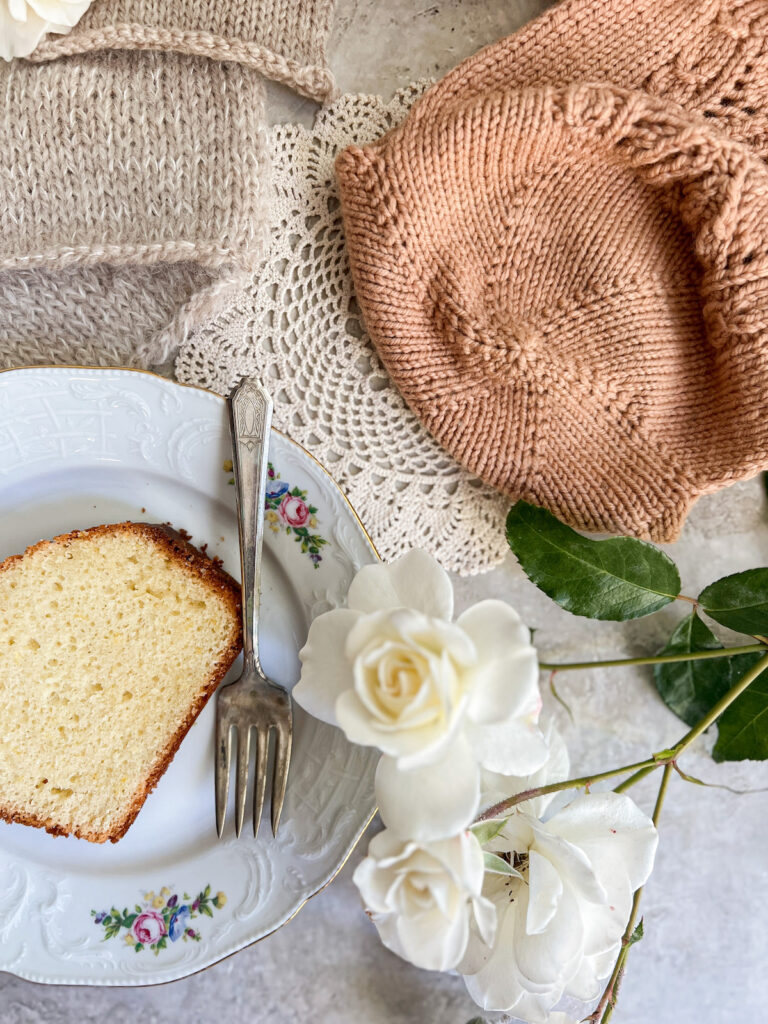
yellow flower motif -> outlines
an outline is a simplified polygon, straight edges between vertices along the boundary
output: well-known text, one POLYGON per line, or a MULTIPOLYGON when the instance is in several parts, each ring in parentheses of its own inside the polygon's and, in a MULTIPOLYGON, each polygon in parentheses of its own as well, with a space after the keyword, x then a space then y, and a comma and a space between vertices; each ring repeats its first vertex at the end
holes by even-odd
POLYGON ((147 902, 152 902, 155 898, 154 890, 149 892, 144 892, 144 897, 147 902))
POLYGON ((221 891, 216 894, 216 901, 219 908, 223 907, 226 903, 227 899, 226 894, 221 891))
POLYGON ((279 533, 280 531, 278 525, 271 523, 270 522, 269 527, 272 532, 279 533))
POLYGON ((160 892, 160 894, 166 901, 170 897, 171 893, 169 887, 163 887, 160 892))
POLYGON ((311 528, 315 528, 317 525, 317 519, 314 515, 310 517, 309 524, 311 528))
POLYGON ((131 933, 125 935, 124 940, 127 945, 133 946, 136 940, 131 933))
POLYGON ((273 509, 269 509, 266 514, 267 521, 272 522, 278 522, 278 515, 273 509))
POLYGON ((152 902, 153 908, 159 909, 163 907, 165 903, 165 899, 161 896, 157 896, 152 902))

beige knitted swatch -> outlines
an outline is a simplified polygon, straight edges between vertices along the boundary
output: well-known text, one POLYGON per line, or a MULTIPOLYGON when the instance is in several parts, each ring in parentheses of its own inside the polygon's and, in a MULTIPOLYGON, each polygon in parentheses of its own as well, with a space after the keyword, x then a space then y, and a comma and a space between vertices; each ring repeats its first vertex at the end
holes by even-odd
POLYGON ((325 44, 330 29, 334 0, 173 0, 96 0, 73 30, 64 36, 50 36, 39 45, 30 59, 43 61, 62 56, 106 49, 153 49, 202 56, 221 61, 232 61, 259 71, 309 97, 322 102, 330 98, 335 90, 334 80, 326 61, 325 44))
POLYGON ((0 64, 0 365, 54 362, 148 365, 164 361, 194 326, 219 309, 261 258, 265 239, 264 195, 267 184, 263 71, 320 98, 334 88, 323 54, 333 1, 211 0, 97 0, 69 35, 44 39, 30 60, 0 64))
POLYGON ((366 325, 389 372, 424 425, 461 463, 506 494, 546 506, 576 527, 673 540, 695 497, 768 467, 768 429, 764 393, 768 367, 768 170, 762 157, 767 151, 768 3, 701 0, 569 0, 520 33, 467 61, 426 94, 402 125, 374 145, 345 151, 336 162, 351 266, 366 325), (633 84, 631 91, 608 82, 562 84, 582 74, 633 84))

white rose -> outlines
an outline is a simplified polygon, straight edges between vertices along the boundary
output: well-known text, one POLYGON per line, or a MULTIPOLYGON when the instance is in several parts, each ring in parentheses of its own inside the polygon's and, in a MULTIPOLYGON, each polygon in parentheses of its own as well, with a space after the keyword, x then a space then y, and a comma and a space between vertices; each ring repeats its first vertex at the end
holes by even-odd
POLYGON ((383 821, 401 835, 424 841, 456 834, 472 820, 480 799, 480 768, 519 776, 538 769, 547 759, 548 746, 537 724, 541 705, 537 658, 527 630, 512 607, 497 599, 480 602, 453 621, 453 590, 447 574, 431 556, 416 549, 387 565, 365 566, 355 577, 348 592, 348 607, 323 614, 312 623, 306 645, 300 653, 303 673, 293 693, 297 702, 316 717, 342 728, 351 742, 378 747, 384 753, 377 771, 376 792, 383 821))
POLYGON ((353 877, 367 910, 384 944, 395 953, 422 968, 443 971, 454 968, 463 956, 471 933, 477 934, 481 942, 493 942, 496 914, 493 904, 481 895, 484 874, 483 851, 472 833, 464 832, 451 838, 424 844, 401 840, 386 829, 371 841, 367 857, 358 865, 353 877))
POLYGON ((498 908, 497 936, 491 949, 473 937, 460 968, 471 996, 486 1010, 506 1010, 535 1024, 542 1023, 564 994, 586 1001, 595 998, 614 964, 630 911, 633 893, 650 876, 657 844, 657 832, 651 820, 625 795, 608 792, 578 797, 545 823, 526 811, 513 813, 498 836, 487 843, 485 849, 503 855, 516 871, 515 875, 487 874, 483 892, 498 908))
POLYGON ((90 5, 91 0, 0 0, 0 58, 7 60, 17 57, 25 57, 31 53, 46 33, 66 34, 79 20, 90 5))

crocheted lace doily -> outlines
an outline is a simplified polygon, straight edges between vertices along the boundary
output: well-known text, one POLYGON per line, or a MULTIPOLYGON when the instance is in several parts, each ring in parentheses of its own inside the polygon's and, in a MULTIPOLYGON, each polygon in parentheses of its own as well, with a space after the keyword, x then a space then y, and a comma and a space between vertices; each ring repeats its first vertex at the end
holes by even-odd
POLYGON ((428 549, 448 569, 466 575, 488 570, 502 560, 506 549, 503 519, 510 502, 465 471, 433 440, 408 407, 386 374, 363 326, 352 289, 333 167, 336 154, 347 145, 369 143, 400 122, 429 82, 411 84, 387 103, 378 97, 348 94, 320 112, 311 130, 297 125, 278 125, 270 131, 273 165, 271 240, 266 261, 246 291, 232 299, 227 310, 205 324, 182 345, 174 367, 178 379, 225 393, 245 374, 259 376, 274 396, 274 424, 308 449, 334 476, 358 513, 384 559, 391 559, 414 545, 428 549))

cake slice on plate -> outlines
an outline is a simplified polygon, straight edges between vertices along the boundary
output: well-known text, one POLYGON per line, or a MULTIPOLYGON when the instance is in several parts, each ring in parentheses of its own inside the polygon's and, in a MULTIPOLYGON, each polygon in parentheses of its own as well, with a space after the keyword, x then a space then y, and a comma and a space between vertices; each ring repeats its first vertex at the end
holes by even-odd
POLYGON ((116 841, 124 835, 172 759, 176 750, 241 649, 240 586, 220 567, 165 526, 123 523, 74 532, 44 541, 0 563, 0 818, 95 842, 116 841))

